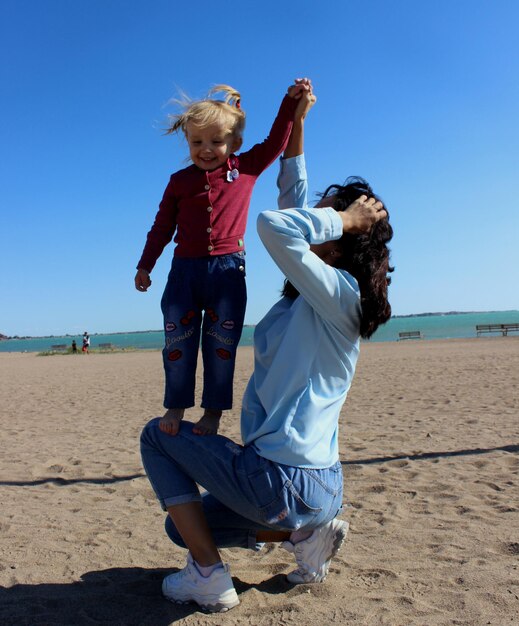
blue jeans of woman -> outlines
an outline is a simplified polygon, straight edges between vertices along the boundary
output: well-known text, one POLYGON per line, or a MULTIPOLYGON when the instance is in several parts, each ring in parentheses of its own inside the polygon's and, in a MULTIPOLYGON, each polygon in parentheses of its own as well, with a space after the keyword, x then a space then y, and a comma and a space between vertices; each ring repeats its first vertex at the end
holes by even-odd
MULTIPOLYGON (((333 519, 341 509, 342 495, 342 468, 339 462, 327 469, 307 469, 278 464, 260 456, 253 445, 242 446, 221 435, 200 436, 192 432, 193 424, 182 421, 178 435, 172 437, 158 429, 158 417, 146 424, 141 436, 141 451, 144 468, 163 510, 169 506, 196 501, 201 501, 217 547, 240 547, 260 549, 255 537, 258 530, 279 530, 314 529, 333 519), (197 484, 209 492, 201 495, 197 484)), ((168 535, 178 545, 186 547, 169 517, 165 522, 168 535)))
POLYGON ((201 405, 206 408, 226 410, 232 407, 232 393, 236 351, 242 332, 247 297, 245 279, 245 260, 243 251, 232 254, 194 258, 180 258, 174 257, 161 303, 164 318, 165 346, 163 350, 163 358, 166 382, 164 404, 165 408, 187 408, 194 405, 195 378, 199 346, 201 342, 204 371, 204 385, 201 405))

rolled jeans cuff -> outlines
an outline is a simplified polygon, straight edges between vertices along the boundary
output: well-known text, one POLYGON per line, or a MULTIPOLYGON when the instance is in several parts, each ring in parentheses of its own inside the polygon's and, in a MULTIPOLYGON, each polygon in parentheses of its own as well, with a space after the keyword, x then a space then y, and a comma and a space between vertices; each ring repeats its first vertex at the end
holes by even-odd
POLYGON ((175 496, 164 499, 161 503, 162 508, 165 512, 168 506, 172 506, 190 503, 191 502, 201 502, 202 500, 200 494, 185 494, 183 495, 175 496))

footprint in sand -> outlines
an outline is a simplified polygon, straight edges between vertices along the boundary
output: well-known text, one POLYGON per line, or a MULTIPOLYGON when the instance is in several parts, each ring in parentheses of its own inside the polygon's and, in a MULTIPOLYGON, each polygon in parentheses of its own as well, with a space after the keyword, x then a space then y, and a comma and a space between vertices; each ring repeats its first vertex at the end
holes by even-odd
POLYGON ((498 512, 503 513, 508 513, 517 512, 518 509, 513 507, 509 505, 495 505, 494 507, 498 512))
POLYGON ((31 470, 32 476, 36 478, 47 478, 54 475, 63 473, 65 469, 64 465, 55 460, 55 461, 50 460, 43 464, 38 464, 34 466, 31 470))
POLYGON ((504 490, 503 488, 496 484, 491 482, 476 480, 477 481, 473 481, 477 484, 482 484, 487 486, 491 488, 492 490, 500 492, 504 490))
POLYGON ((517 542, 508 542, 510 543, 505 543, 503 547, 503 552, 504 554, 513 555, 519 555, 519 543, 517 542))
POLYGON ((355 576, 356 586, 372 587, 380 585, 385 585, 388 580, 395 580, 399 577, 395 573, 389 570, 379 569, 361 571, 355 576))
POLYGON ((395 461, 391 461, 390 464, 392 468, 401 468, 406 467, 409 465, 409 461, 405 460, 397 460, 395 461))

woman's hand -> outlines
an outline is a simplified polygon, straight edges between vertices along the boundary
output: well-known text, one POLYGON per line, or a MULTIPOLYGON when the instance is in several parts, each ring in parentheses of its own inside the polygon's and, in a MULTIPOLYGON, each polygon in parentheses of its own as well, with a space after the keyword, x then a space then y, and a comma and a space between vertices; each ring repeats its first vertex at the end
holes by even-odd
POLYGON ((345 233, 358 234, 368 233, 374 224, 380 220, 387 218, 387 212, 384 208, 382 202, 374 198, 363 195, 356 200, 344 211, 337 212, 343 221, 343 230, 345 233))
POLYGON ((297 106, 294 115, 294 120, 295 122, 299 120, 303 121, 310 110, 315 104, 317 100, 316 96, 310 91, 303 91, 301 95, 297 106))
POLYGON ((151 286, 152 282, 150 278, 150 274, 146 270, 139 268, 137 271, 135 278, 135 286, 137 290, 142 292, 146 292, 149 287, 151 286))
POLYGON ((304 138, 304 121, 307 114, 315 103, 317 99, 313 93, 310 79, 306 78, 295 79, 294 84, 288 90, 288 95, 298 100, 294 116, 294 121, 289 140, 283 155, 283 159, 291 158, 303 154, 304 138))
POLYGON ((298 78, 294 80, 294 84, 288 88, 288 95, 291 97, 299 100, 299 102, 295 112, 294 119, 297 120, 304 120, 308 112, 314 105, 317 99, 313 92, 313 88, 311 80, 306 77, 304 78, 298 78))
POLYGON ((311 80, 305 77, 303 78, 295 79, 293 85, 289 86, 287 92, 290 97, 297 99, 301 98, 302 94, 306 92, 312 93, 312 85, 311 80))

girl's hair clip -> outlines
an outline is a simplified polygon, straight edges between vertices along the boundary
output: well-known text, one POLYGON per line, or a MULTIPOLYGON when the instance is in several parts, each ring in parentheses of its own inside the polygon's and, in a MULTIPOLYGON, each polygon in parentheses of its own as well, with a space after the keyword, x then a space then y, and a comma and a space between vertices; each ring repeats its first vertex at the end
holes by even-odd
POLYGON ((237 99, 235 105, 235 106, 237 109, 241 109, 241 100, 239 99, 237 99))

